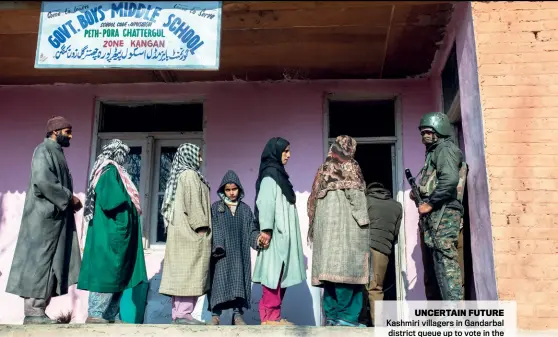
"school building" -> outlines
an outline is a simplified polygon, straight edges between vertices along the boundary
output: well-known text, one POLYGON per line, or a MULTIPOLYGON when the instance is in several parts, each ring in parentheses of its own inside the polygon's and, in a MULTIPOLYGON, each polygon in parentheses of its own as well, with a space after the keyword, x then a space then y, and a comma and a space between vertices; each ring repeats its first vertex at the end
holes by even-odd
MULTIPOLYGON (((204 172, 212 187, 212 199, 217 200, 215 189, 228 169, 235 170, 247 190, 245 201, 253 207, 260 154, 267 140, 278 135, 291 141, 292 157, 287 166, 295 189, 303 239, 308 229, 306 203, 315 173, 325 157, 330 144, 337 135, 347 134, 358 140, 357 157, 367 181, 382 181, 404 207, 404 221, 385 284, 387 300, 425 300, 416 210, 404 174, 405 167, 416 173, 423 166, 424 150, 417 127, 423 113, 443 110, 455 125, 457 140, 469 165, 465 217, 466 297, 478 300, 517 300, 519 329, 558 329, 558 130, 558 5, 553 2, 339 1, 222 1, 219 70, 65 69, 35 69, 41 10, 41 1, 9 1, 0 3, 0 153, 3 157, 0 178, 0 324, 20 324, 23 319, 23 300, 4 292, 18 234, 34 147, 42 141, 47 119, 60 114, 72 121, 74 138, 65 152, 73 178, 75 194, 83 200, 90 167, 104 141, 119 137, 132 147, 128 169, 140 189, 144 244, 150 282, 145 324, 170 323, 170 299, 157 293, 166 238, 160 208, 172 156, 182 142, 192 142, 203 146, 204 172)), ((309 281, 286 292, 284 316, 297 325, 322 325, 320 290, 311 286, 309 281)), ((71 310, 74 323, 83 323, 87 315, 87 293, 73 288, 70 294, 54 299, 47 312, 52 317, 71 310)), ((254 287, 252 308, 245 317, 249 324, 259 324, 257 305, 262 289, 254 287)), ((303 245, 310 276, 312 259, 311 248, 303 245)), ((204 320, 210 317, 200 304, 196 314, 204 320)), ((81 212, 75 215, 82 244, 81 212)))

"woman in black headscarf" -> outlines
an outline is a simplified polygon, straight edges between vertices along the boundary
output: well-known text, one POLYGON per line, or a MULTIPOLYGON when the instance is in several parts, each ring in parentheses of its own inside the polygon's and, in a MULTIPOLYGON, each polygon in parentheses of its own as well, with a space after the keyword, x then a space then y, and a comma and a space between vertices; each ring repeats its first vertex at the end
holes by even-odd
POLYGON ((293 325, 281 317, 281 307, 286 288, 303 282, 306 278, 304 259, 299 222, 296 206, 296 198, 293 187, 289 180, 289 176, 285 170, 284 166, 290 158, 290 145, 288 141, 279 137, 274 137, 268 141, 262 153, 259 174, 256 184, 256 197, 255 218, 261 232, 259 239, 259 244, 262 248, 258 253, 254 270, 253 282, 262 284, 263 292, 259 305, 260 318, 263 325, 293 325))

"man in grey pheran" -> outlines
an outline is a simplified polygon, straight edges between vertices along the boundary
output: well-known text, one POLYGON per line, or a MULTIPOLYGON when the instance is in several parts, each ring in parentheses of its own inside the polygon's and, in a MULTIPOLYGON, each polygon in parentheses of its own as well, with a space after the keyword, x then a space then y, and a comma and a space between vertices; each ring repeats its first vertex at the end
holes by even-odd
POLYGON ((69 146, 72 135, 72 126, 64 117, 53 117, 47 123, 47 135, 43 142, 36 147, 32 156, 30 182, 27 190, 20 229, 6 291, 24 298, 24 324, 44 324, 57 323, 46 315, 45 310, 52 297, 67 294, 69 286, 77 283, 81 261, 75 222, 74 213, 83 208, 80 200, 73 195, 72 177, 69 171, 63 149, 69 146))

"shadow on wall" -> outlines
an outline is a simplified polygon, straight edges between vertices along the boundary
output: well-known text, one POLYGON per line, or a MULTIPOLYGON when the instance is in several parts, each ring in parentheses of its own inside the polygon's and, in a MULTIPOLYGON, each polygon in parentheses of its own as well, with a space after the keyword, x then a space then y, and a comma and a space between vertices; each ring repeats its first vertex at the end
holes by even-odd
MULTIPOLYGON (((284 318, 298 326, 314 326, 316 325, 313 306, 313 301, 308 284, 305 281, 300 284, 288 288, 285 294, 281 315, 284 318)), ((245 320, 248 325, 260 325, 261 323, 259 312, 259 305, 262 295, 262 286, 259 284, 252 284, 252 294, 251 309, 245 313, 245 320)))
MULTIPOLYGON (((316 326, 316 321, 314 309, 314 301, 312 296, 310 287, 307 281, 303 281, 303 282, 295 286, 287 288, 283 302, 281 316, 291 322, 298 326, 316 326)), ((251 308, 247 310, 244 317, 247 324, 252 325, 260 325, 261 323, 259 312, 259 305, 262 295, 262 285, 253 283, 252 286, 252 291, 251 308)), ((308 259, 306 255, 304 255, 305 265, 308 265, 308 259)))
MULTIPOLYGON (((416 270, 417 275, 414 280, 409 280, 405 272, 403 272, 403 278, 405 281, 405 287, 407 291, 407 300, 413 300, 419 298, 424 298, 426 301, 426 290, 424 284, 416 281, 420 280, 424 280, 424 268, 421 267, 425 264, 422 259, 420 232, 417 230, 417 246, 416 244, 411 256, 417 267, 416 270), (410 284, 414 282, 413 288, 409 288, 410 284)), ((476 300, 476 294, 474 286, 473 277, 474 277, 472 269, 471 256, 470 235, 464 234, 463 244, 464 256, 463 255, 465 265, 462 271, 465 273, 464 294, 465 300, 476 300)), ((469 226, 465 226, 463 230, 466 232, 470 230, 469 226)))
MULTIPOLYGON (((172 297, 160 294, 159 291, 164 263, 164 259, 161 259, 159 271, 149 280, 149 285, 147 297, 147 302, 144 315, 144 324, 168 324, 172 323, 172 297)), ((195 318, 206 322, 211 320, 211 313, 207 311, 208 304, 206 296, 201 296, 198 300, 192 315, 195 318)))
MULTIPOLYGON (((309 286, 306 281, 300 284, 289 288, 285 295, 282 313, 283 317, 299 326, 316 326, 313 304, 313 300, 309 286)), ((149 281, 149 287, 144 318, 144 324, 169 324, 173 321, 171 316, 172 304, 171 297, 159 293, 159 290, 164 262, 164 258, 160 264, 160 269, 149 281)), ((252 293, 251 308, 245 311, 244 317, 247 324, 252 325, 260 325, 258 305, 262 295, 262 287, 258 284, 252 284, 252 293)), ((203 296, 199 298, 192 316, 197 319, 207 322, 211 320, 211 313, 207 310, 208 306, 207 296, 203 296)), ((228 310, 224 310, 221 319, 221 325, 230 325, 232 322, 232 309, 228 310)))
MULTIPOLYGON (((3 214, 3 205, 2 201, 3 199, 3 195, 4 194, 0 193, 0 237, 2 237, 2 229, 4 225, 5 221, 3 214)), ((3 255, 7 249, 8 248, 0 244, 0 260, 1 262, 2 258, 3 255)), ((0 278, 3 275, 2 270, 0 270, 0 278)))
POLYGON ((0 234, 2 231, 2 229, 4 225, 5 221, 3 213, 3 198, 4 194, 2 193, 0 193, 0 234))
POLYGON ((172 308, 171 297, 160 294, 159 289, 161 281, 164 259, 162 259, 160 265, 159 271, 149 280, 149 288, 147 298, 147 303, 144 316, 144 324, 168 324, 172 322, 171 310, 172 308))
MULTIPOLYGON (((321 289, 312 287, 309 280, 298 285, 288 288, 284 299, 283 312, 284 317, 297 325, 304 326, 310 326, 323 325, 319 320, 323 315, 321 307, 321 289)), ((171 313, 172 305, 170 297, 159 294, 159 290, 164 260, 161 260, 159 269, 149 281, 149 286, 144 324, 169 324, 172 320, 171 313)), ((258 284, 252 284, 251 308, 245 311, 245 320, 247 324, 254 325, 260 324, 258 307, 262 294, 262 287, 258 284)), ((201 296, 198 301, 192 316, 197 319, 207 322, 211 320, 211 314, 207 309, 208 305, 206 296, 201 296)), ((308 229, 306 214, 301 212, 302 207, 306 208, 306 202, 309 192, 297 193, 297 206, 299 210, 301 233, 306 233, 308 229)), ((221 325, 229 325, 232 321, 232 310, 224 310, 221 319, 221 325)), ((308 270, 311 265, 311 250, 304 246, 304 256, 307 275, 310 278, 308 270)), ((252 249, 251 255, 253 271, 256 254, 252 249)))
POLYGON ((23 211, 23 203, 25 199, 25 193, 13 192, 8 192, 4 193, 0 193, 0 278, 3 278, 4 283, 0 282, 0 293, 4 292, 5 288, 5 284, 9 275, 16 243, 18 238, 22 209, 23 211), (21 207, 15 207, 11 205, 19 206, 21 203, 21 207))
POLYGON ((406 282, 405 287, 407 290, 407 294, 406 299, 409 300, 420 298, 424 298, 425 294, 425 290, 423 286, 418 286, 423 284, 417 280, 424 280, 424 268, 420 267, 423 265, 421 247, 420 245, 421 241, 420 237, 420 233, 417 229, 417 242, 411 255, 411 257, 417 267, 416 270, 416 277, 412 280, 408 280, 408 276, 404 272, 403 278, 406 282), (410 288, 410 284, 414 284, 412 288, 410 288))
MULTIPOLYGON (((3 193, 0 193, 0 237, 2 237, 2 231, 5 224, 5 221, 3 209, 3 193)), ((3 245, 0 244, 0 259, 5 251, 7 250, 7 247, 3 245)), ((2 275, 0 270, 0 276, 2 275)))

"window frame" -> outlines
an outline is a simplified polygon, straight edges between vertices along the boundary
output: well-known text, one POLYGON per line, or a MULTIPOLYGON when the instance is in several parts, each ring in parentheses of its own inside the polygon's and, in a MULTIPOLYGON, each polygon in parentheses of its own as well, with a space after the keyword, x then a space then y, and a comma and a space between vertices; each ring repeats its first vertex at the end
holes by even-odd
POLYGON ((95 115, 93 126, 91 144, 90 161, 88 169, 89 174, 104 141, 116 138, 121 140, 126 143, 135 144, 142 143, 142 164, 140 176, 140 194, 142 210, 149 210, 143 212, 141 220, 143 226, 142 231, 143 243, 144 249, 164 249, 166 243, 156 241, 156 228, 152 229, 152 216, 153 204, 156 200, 153 188, 155 176, 155 167, 159 164, 155 157, 156 153, 156 145, 157 141, 164 141, 173 140, 181 143, 190 140, 201 144, 203 162, 200 171, 205 172, 206 142, 205 143, 206 116, 206 112, 204 99, 199 97, 191 97, 182 99, 154 100, 150 101, 140 100, 120 100, 96 98, 95 115), (98 132, 101 113, 101 107, 103 103, 114 104, 156 104, 179 103, 185 104, 192 103, 199 103, 203 104, 203 116, 202 131, 192 132, 98 132), (155 236, 151 235, 155 231, 155 236))

